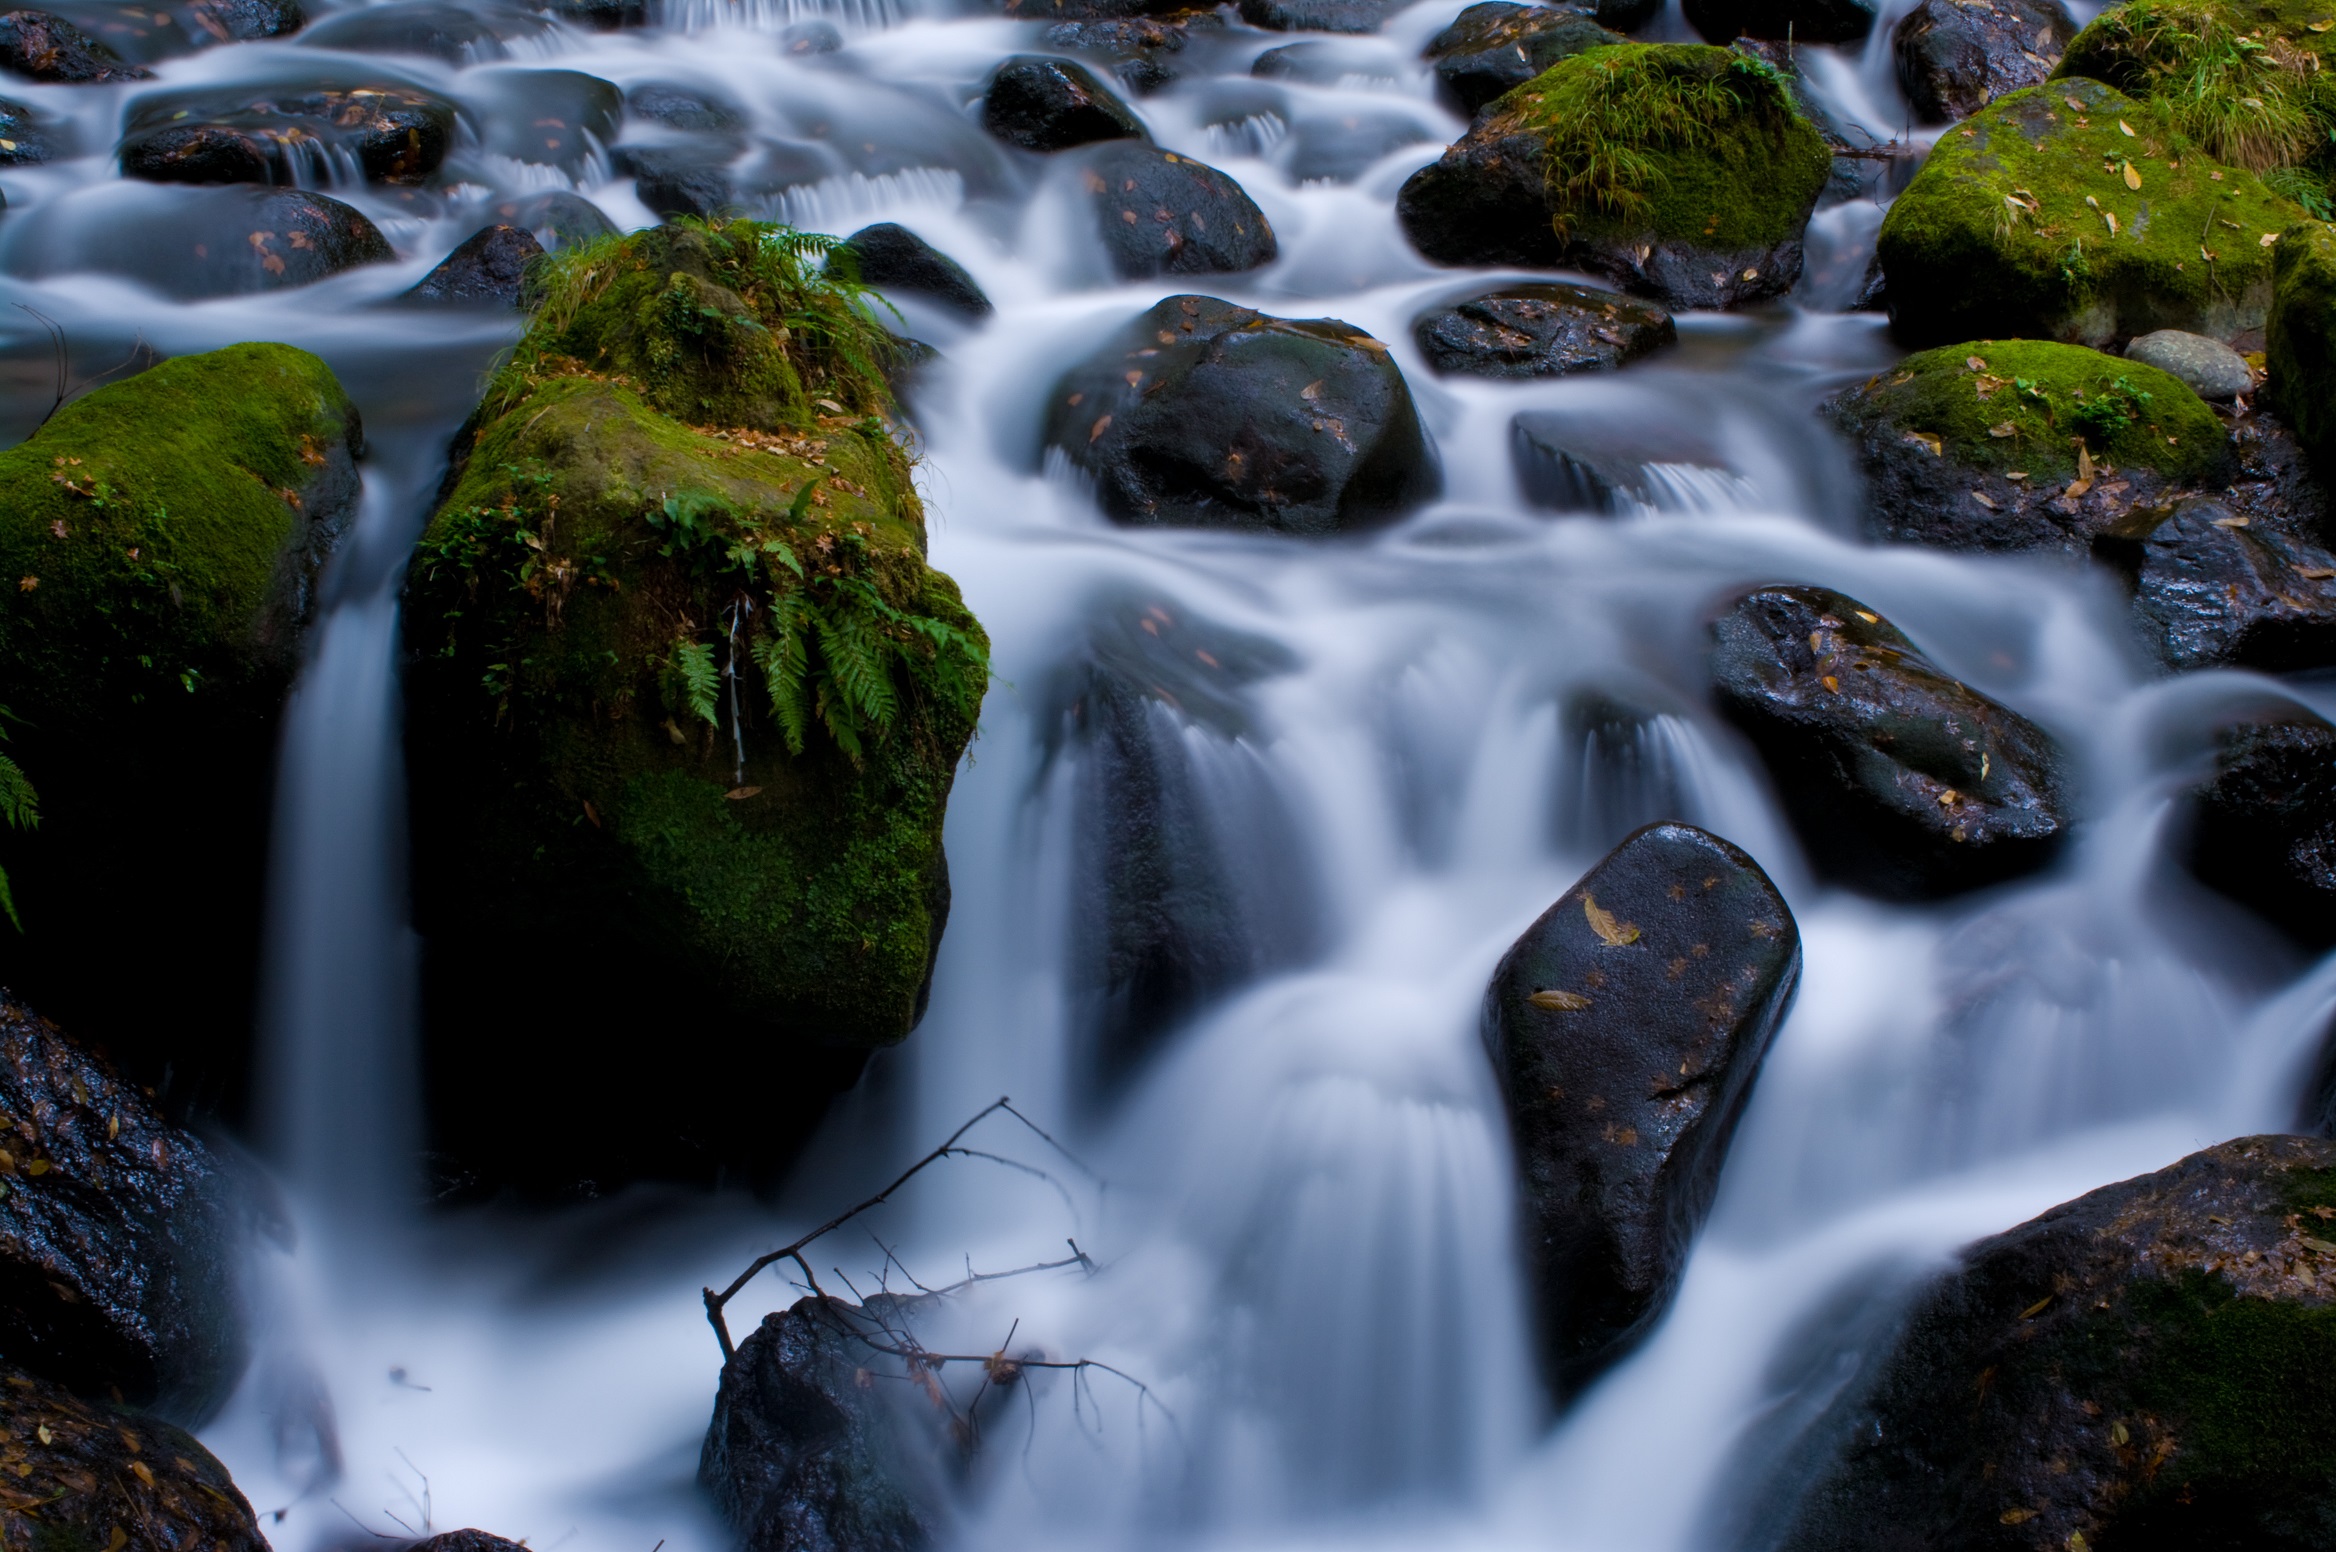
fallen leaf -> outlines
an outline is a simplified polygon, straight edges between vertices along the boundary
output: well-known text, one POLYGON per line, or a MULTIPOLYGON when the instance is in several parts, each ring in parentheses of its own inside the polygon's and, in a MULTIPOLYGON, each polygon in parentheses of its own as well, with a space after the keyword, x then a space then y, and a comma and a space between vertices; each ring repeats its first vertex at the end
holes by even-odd
POLYGON ((121 1527, 115 1526, 105 1552, 118 1552, 128 1544, 128 1535, 121 1527))
POLYGON ((40 1442, 44 1445, 54 1444, 54 1437, 48 1425, 43 1424, 36 1427, 36 1434, 40 1442))
POLYGON ((1879 616, 1863 610, 1856 610, 1855 612, 1859 618, 1870 624, 1879 624, 1879 616))
POLYGON ((1599 907, 1592 896, 1584 894, 1584 909, 1586 920, 1600 939, 1609 946, 1627 946, 1637 942, 1641 936, 1640 929, 1634 924, 1618 921, 1613 914, 1599 907))
POLYGON ((1990 427, 1988 433, 1991 438, 2008 438, 2017 435, 2017 425, 2013 422, 2008 420, 1990 427))
POLYGON ((1921 446, 1925 448, 1934 456, 1943 456, 1943 441, 1938 435, 1924 432, 1908 432, 1902 438, 1902 442, 1921 446))
POLYGON ((2245 528, 2249 526, 2249 519, 2244 516, 2232 516, 2212 520, 2212 525, 2228 528, 2245 528))
POLYGON ((1988 365, 1985 359, 1977 356, 1967 357, 1966 366, 1974 372, 1984 371, 1988 365))
POLYGON ((1974 490, 1971 494, 1973 499, 1984 507, 1992 511, 1998 509, 1998 504, 1991 498, 1982 492, 1974 490))
POLYGON ((2026 1508, 2016 1508, 2003 1512, 1999 1517, 1999 1523, 2006 1525, 2018 1525, 2036 1516, 2037 1511, 2026 1508))
POLYGON ((725 798, 734 801, 739 801, 753 798, 763 790, 760 786, 752 785, 738 787, 725 792, 725 798))
POLYGON ((2054 1295, 2048 1294, 2024 1310, 2019 1318, 2024 1321, 2033 1318, 2045 1310, 2052 1302, 2054 1295))
POLYGON ((2104 212, 2104 219, 2109 232, 2113 237, 2119 233, 2119 225, 2118 220, 2114 212, 2104 212))
POLYGON ((2127 1427, 2121 1420, 2113 1423, 2109 1431, 2109 1438, 2113 1445, 2123 1446, 2130 1442, 2130 1433, 2127 1427))
POLYGON ((2308 24, 2307 30, 2316 33, 2324 33, 2336 27, 2336 18, 2324 18, 2308 24))
POLYGON ((1941 807, 1951 807, 1960 800, 1961 794, 1955 788, 1946 788, 1939 793, 1936 800, 1941 807))
POLYGON ((1592 1006, 1592 999, 1585 995, 1558 989, 1535 991, 1527 999, 1532 1006, 1552 1011, 1580 1011, 1592 1006))
POLYGON ((131 1473, 148 1487, 153 1487, 155 1483, 152 1471, 143 1461, 133 1461, 130 1466, 131 1473))
POLYGON ((2094 465, 2089 453, 2089 449, 2080 438, 2077 443, 2078 479, 2089 486, 2094 478, 2094 465))
POLYGON ((2119 130, 2127 137, 2136 137, 2136 131, 2126 122, 2121 119, 2117 121, 2119 130))
POLYGON ((2080 113, 2084 111, 2085 105, 2079 100, 2072 96, 2067 96, 2062 100, 2073 111, 2080 113))
POLYGON ((2291 569, 2303 578, 2310 580, 2324 580, 2336 578, 2336 568, 2291 564, 2291 569))
POLYGON ((2080 1529, 2069 1534, 2066 1545, 2069 1552, 2087 1552, 2088 1541, 2080 1529))
POLYGON ((2266 232, 2259 239, 2259 245, 2267 248, 2276 244, 2279 239, 2279 234, 2275 232, 2266 232))
POLYGON ((1822 677, 1821 681, 1828 691, 1838 693, 1839 689, 1839 681, 1837 676, 1827 675, 1822 677))
POLYGON ((2319 1254, 2336 1254, 2336 1244, 2314 1237, 2304 1237, 2301 1242, 2305 1247, 2319 1254))

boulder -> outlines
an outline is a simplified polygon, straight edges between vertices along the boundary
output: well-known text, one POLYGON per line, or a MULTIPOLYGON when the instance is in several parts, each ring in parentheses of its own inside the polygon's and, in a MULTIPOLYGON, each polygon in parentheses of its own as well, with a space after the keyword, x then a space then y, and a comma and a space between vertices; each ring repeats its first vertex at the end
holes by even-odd
POLYGON ((1677 341, 1672 317, 1659 307, 1596 288, 1563 283, 1508 285, 1420 315, 1413 323, 1414 338, 1422 354, 1438 372, 1498 378, 1530 378, 1618 368, 1677 341))
POLYGON ((389 0, 340 12, 317 24, 298 40, 302 46, 368 54, 406 55, 439 59, 459 66, 507 58, 511 42, 542 38, 551 25, 543 14, 493 0, 457 4, 455 0, 389 0))
POLYGON ((1156 276, 1239 272, 1267 265, 1278 255, 1278 244, 1269 222, 1236 181, 1211 166, 1146 143, 1115 140, 1096 149, 1081 172, 1114 271, 1125 281, 1156 276))
POLYGON ((128 111, 118 157, 125 176, 159 182, 288 184, 329 178, 352 159, 371 181, 409 185, 422 183, 442 164, 456 128, 453 104, 415 88, 380 82, 321 83, 310 79, 272 89, 202 87, 142 95, 128 111))
POLYGON ((39 10, 18 10, 0 14, 0 68, 45 83, 85 84, 144 79, 152 74, 143 67, 125 63, 113 50, 59 15, 39 10))
POLYGON ((0 1494, 0 1541, 10 1546, 76 1552, 85 1549, 201 1548, 206 1552, 269 1552, 251 1509, 224 1466, 190 1434, 146 1412, 87 1400, 28 1375, 0 1369, 0 1469, 7 1471, 8 1485, 0 1494))
POLYGON ((1676 489, 1663 478, 1666 469, 1690 469, 1724 475, 1736 472, 1710 429, 1685 418, 1657 418, 1646 415, 1641 406, 1578 405, 1560 410, 1525 411, 1511 423, 1511 455, 1522 493, 1531 504, 1557 512, 1611 514, 1636 506, 1663 507, 1676 489))
POLYGON ((515 1542, 474 1528, 442 1533, 408 1545, 402 1552, 525 1552, 524 1543, 515 1542))
POLYGON ((130 65, 147 65, 225 43, 281 37, 298 32, 308 21, 299 0, 185 0, 177 5, 143 4, 136 0, 61 0, 46 10, 73 24, 130 65))
POLYGON ((38 164, 69 153, 72 139, 68 126, 53 123, 27 106, 7 99, 0 99, 0 166, 38 164))
POLYGON ((1546 1371, 1562 1397, 1577 1391, 1639 1339, 1668 1306, 1767 1046, 1790 1003, 1801 965, 1797 926, 1781 895, 1755 862, 1731 843, 1689 825, 1650 824, 1627 838, 1526 930, 1495 969, 1484 1005, 1484 1032, 1506 1105, 1517 1160, 1527 1260, 1546 1371))
POLYGON ((1248 25, 1274 31, 1309 31, 1354 34, 1376 33, 1395 8, 1398 0, 1238 0, 1239 15, 1248 25))
POLYGON ((1853 599, 1819 586, 1793 585, 1760 588, 1735 600, 1713 625, 1712 678, 1718 707, 1757 747, 1818 871, 1873 894, 1891 898, 1935 898, 2017 876, 2046 864, 2063 842, 2071 820, 2061 756, 2047 734, 2026 719, 1954 680, 1928 661, 1897 628, 1853 599))
POLYGON ((415 301, 520 308, 528 263, 546 250, 530 231, 507 225, 491 225, 472 234, 406 294, 415 301))
POLYGON ((2275 249, 2274 295, 2265 324, 2265 359, 2269 377, 2265 396, 2292 431, 2324 478, 2336 475, 2336 229, 2325 223, 2305 221, 2287 228, 2275 249))
POLYGON ((1578 11, 1548 5, 1512 3, 1508 0, 1483 0, 1469 6, 1428 44, 1423 56, 1433 61, 1440 85, 1471 115, 1490 101, 1523 84, 1561 60, 1593 47, 1624 42, 1625 38, 1578 11))
POLYGON ((612 168, 618 175, 633 177, 637 196, 649 210, 667 220, 679 217, 708 219, 722 216, 738 207, 737 191, 730 167, 735 154, 728 146, 678 145, 619 146, 611 155, 612 168))
POLYGON ((530 195, 511 196, 494 201, 484 212, 490 225, 506 225, 531 233, 547 251, 574 246, 616 234, 617 228, 592 202, 567 190, 549 190, 530 195))
POLYGON ((2336 665, 2336 555, 2318 543, 2238 510, 2223 497, 2198 497, 2175 502, 2170 516, 2140 540, 2134 571, 2135 615, 2145 641, 2160 660, 2176 671, 2222 666, 2285 672, 2336 665))
POLYGON ((626 1178, 769 1178, 832 1092, 919 1020, 947 906, 942 811, 986 684, 986 644, 950 580, 924 563, 923 513, 889 422, 888 337, 755 222, 651 230, 593 250, 590 270, 546 260, 538 319, 490 386, 410 568, 405 620, 417 923, 425 938, 426 1053, 441 1147, 481 1180, 555 1193, 626 1178), (708 1021, 701 1049, 726 1075, 716 1094, 697 1064, 575 1063, 562 1055, 580 1041, 619 1045, 660 1018, 680 986, 708 1021), (540 968, 545 981, 520 999, 507 970, 515 952, 540 968))
POLYGON ((1822 44, 1856 43, 1870 34, 1876 18, 1875 8, 1861 0, 1683 0, 1683 11, 1688 24, 1708 42, 1722 46, 1740 38, 1822 44))
POLYGON ((1076 51, 1105 60, 1116 77, 1129 89, 1142 95, 1158 91, 1180 76, 1180 57, 1190 45, 1194 31, 1222 31, 1226 24, 1221 10, 1176 10, 1163 15, 1092 21, 1063 21, 1049 26, 1043 36, 1048 46, 1076 51))
POLYGON ((620 89, 604 79, 574 70, 511 67, 481 71, 465 80, 474 116, 480 127, 479 147, 488 154, 577 174, 585 169, 594 153, 615 141, 626 101, 620 89))
POLYGON ((2123 352, 2128 359, 2146 363, 2179 379, 2202 399, 2230 402, 2253 388, 2253 375, 2241 354, 2217 340, 2177 330, 2160 330, 2129 340, 2123 352))
POLYGON ((1867 482, 1864 528, 1875 540, 1984 551, 2057 550, 2082 556, 2103 538, 2140 538, 2166 515, 2174 495, 2216 481, 2232 468, 2218 417, 2183 382, 2154 366, 2069 345, 2035 341, 1972 341, 1921 352, 1827 400, 1823 412, 1852 442, 1867 482))
POLYGON ((718 136, 741 141, 751 125, 746 111, 726 94, 714 88, 695 83, 656 80, 637 84, 625 93, 625 111, 633 116, 684 133, 718 136))
POLYGON ((2336 727, 2297 704, 2238 722, 2218 734, 2213 775, 2190 794, 2191 826, 2185 849, 2187 865, 2201 881, 2254 910, 2315 952, 2336 941, 2336 727))
POLYGON ((1113 21, 1172 14, 1188 7, 1192 0, 1005 0, 1002 10, 1006 16, 1033 21, 1064 22, 1113 21))
POLYGON ((1438 263, 1581 267, 1678 308, 1728 307, 1785 293, 1801 272, 1802 234, 1832 166, 1826 143, 1798 107, 1787 79, 1759 59, 1705 46, 1624 44, 1577 53, 1487 106, 1464 138, 1402 185, 1396 208, 1407 234, 1423 254, 1438 263), (1615 157, 1616 144, 1636 155, 1615 157))
POLYGON ((55 274, 82 270, 123 276, 171 297, 190 299, 283 290, 308 285, 361 265, 395 261, 395 252, 372 221, 350 205, 309 190, 238 185, 197 188, 129 184, 90 191, 104 197, 80 223, 54 225, 20 250, 34 273, 55 274))
POLYGON ((2273 244, 2298 211, 2249 171, 2220 164, 2175 137, 2152 109, 2094 80, 2066 79, 2005 94, 1943 135, 1885 219, 1877 242, 1894 326, 1904 340, 1920 346, 1973 338, 2029 337, 2103 346, 2120 338, 2171 328, 2227 340, 2262 325, 2271 299, 2273 244))
POLYGON ((1383 525, 1430 499, 1439 487, 1439 474, 1407 386, 1384 345, 1341 321, 1278 319, 1207 296, 1175 296, 1162 300, 1057 383, 1049 401, 1044 440, 1096 480, 1104 511, 1122 524, 1251 528, 1297 534, 1321 534, 1383 525))
POLYGON ((986 317, 994 311, 991 301, 964 268, 904 227, 894 223, 878 223, 853 233, 837 252, 848 253, 858 280, 878 290, 920 294, 969 317, 986 317))
POLYGON ((1133 113, 1078 63, 1041 56, 1013 56, 992 73, 985 91, 983 117, 985 129, 1001 140, 1033 151, 1050 152, 1099 141, 1144 138, 1144 129, 1133 113))
POLYGON ((1926 123, 1947 123, 1964 118, 2010 91, 2039 85, 2048 78, 2077 29, 2060 0, 1921 0, 1897 25, 1893 40, 1898 81, 1916 115, 1926 123))
POLYGON ((0 993, 0 1197, 0 1363, 86 1396, 113 1396, 196 1424, 215 1412, 242 1373, 248 1349, 238 1286, 244 1217, 235 1181, 202 1141, 167 1122, 147 1096, 4 990, 0 993))
POLYGON ((571 24, 599 31, 615 31, 648 26, 651 19, 650 0, 550 0, 542 7, 550 14, 571 24))
POLYGON ((73 400, 0 460, 0 571, 12 580, 0 598, 0 680, 14 716, 7 749, 43 795, 42 826, 10 837, 5 861, 25 930, 0 932, 0 980, 109 1053, 143 1084, 175 1071, 179 1095, 236 1099, 248 1050, 279 709, 299 662, 323 565, 356 514, 360 433, 356 411, 322 360, 285 345, 249 344, 172 360, 73 400), (133 899, 174 926, 141 939, 136 976, 121 973, 123 901, 133 899))
POLYGON ((2311 1547, 2323 1545, 2336 1511, 2336 1398, 2320 1378, 2336 1360, 2336 1249, 2325 1236, 2335 1211, 2336 1145, 2299 1137, 2249 1137, 2210 1148, 2159 1172, 2101 1188, 1968 1249, 1920 1294, 1897 1342, 1869 1358, 1820 1428, 1841 1445, 1822 1462, 1780 1541, 1784 1552, 1948 1546, 1990 1552, 2089 1547, 2311 1547))

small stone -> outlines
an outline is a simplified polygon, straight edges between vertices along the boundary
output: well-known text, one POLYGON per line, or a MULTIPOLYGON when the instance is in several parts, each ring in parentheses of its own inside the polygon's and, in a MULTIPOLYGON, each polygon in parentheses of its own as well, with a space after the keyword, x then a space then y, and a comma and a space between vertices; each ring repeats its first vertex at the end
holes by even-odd
POLYGON ((546 250, 531 232, 506 225, 492 225, 471 235, 407 294, 413 300, 441 303, 520 307, 527 264, 546 250))
POLYGON ((1144 138, 1144 130, 1135 115, 1082 66, 1069 61, 1037 56, 1017 56, 1002 63, 990 78, 983 107, 983 125, 998 138, 1032 151, 1051 152, 1099 141, 1144 138))
POLYGON ((2228 401, 2250 391, 2254 379, 2243 357, 2227 345, 2209 337, 2167 328, 2139 336, 2126 345, 2124 356, 2161 369, 2189 385, 2203 400, 2228 401))
POLYGON ((1618 368, 1677 341, 1672 317, 1658 306, 1608 291, 1560 282, 1505 287, 1420 316, 1414 323, 1414 337, 1422 353, 1439 372, 1502 378, 1530 378, 1618 368))
POLYGON ((897 223, 879 223, 854 232, 838 250, 849 254, 861 282, 879 290, 922 294, 970 317, 986 317, 995 309, 989 299, 965 268, 897 223))

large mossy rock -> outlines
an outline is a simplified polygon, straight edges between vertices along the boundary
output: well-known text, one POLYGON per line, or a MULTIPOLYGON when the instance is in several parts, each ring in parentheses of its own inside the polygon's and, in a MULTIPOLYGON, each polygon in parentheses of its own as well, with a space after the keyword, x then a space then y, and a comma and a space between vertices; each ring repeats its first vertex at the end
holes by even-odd
POLYGON ((0 847, 25 930, 0 929, 0 979, 110 1053, 140 1082, 176 1081, 170 1099, 236 1103, 248 1062, 279 708, 294 676, 324 562, 356 512, 360 429, 356 410, 323 360, 283 344, 248 344, 173 360, 69 403, 0 463, 0 701, 13 712, 6 750, 41 793, 42 824, 0 847), (125 909, 138 918, 133 972, 125 972, 125 909))
POLYGON ((2100 345, 2169 327, 2226 340, 2263 324, 2272 296, 2272 246, 2300 212, 2249 171, 2216 162, 2172 128, 2163 113, 2094 80, 2067 79, 2008 93, 1940 137, 1919 173, 1890 207, 1877 243, 1893 324, 1910 344, 2018 336, 2100 345))
POLYGON ((1719 708, 1760 750, 1803 842, 1820 871, 1885 898, 1932 898, 2012 877, 2043 865, 2064 842, 2071 819, 2061 758, 2049 736, 2031 722, 1946 675, 1890 623, 1849 597, 1818 586, 1791 585, 1759 588, 1735 600, 1713 625, 1712 675, 1719 708))
POLYGON ((2223 1143, 2158 1172, 2094 1191, 1968 1249, 1917 1301, 1902 1337, 1861 1374, 1825 1431, 1846 1442, 1807 1493, 1781 1543, 1784 1552, 1860 1552, 1877 1547, 2032 1552, 2037 1548, 2255 1548, 2297 1552, 2329 1546, 2336 1522, 2336 1310, 2336 1144, 2269 1135, 2223 1143))
POLYGON ((2057 549, 2082 555, 2103 535, 2139 537, 2165 515, 2158 507, 2169 492, 2196 487, 2229 469, 2226 434, 2213 411, 2182 381, 2154 367, 2075 346, 2035 341, 1971 341, 1919 353, 1827 401, 1826 414, 1852 440, 1868 482, 1864 527, 1873 538, 1963 550, 2057 549))
POLYGON ((2297 223, 2283 232, 2275 251, 2273 296, 2265 326, 2265 361, 2269 375, 2267 396, 2325 478, 2336 475, 2336 228, 2317 221, 2297 223))
POLYGON ((615 1178, 773 1169, 827 1094, 918 1021, 947 908, 942 811, 984 689, 987 646, 950 580, 925 564, 923 519, 882 376, 890 337, 802 261, 782 229, 743 223, 660 229, 554 256, 538 318, 474 416, 467 454, 415 554, 407 620, 418 923, 425 934, 434 1120, 442 1146, 480 1174, 553 1189, 615 1178), (680 1004, 693 1010, 693 1052, 579 1062, 575 1050, 621 1051, 680 1004))
POLYGON ((1485 1035, 1505 1099, 1519 1168, 1527 1252, 1547 1373, 1560 1394, 1575 1392, 1639 1338, 1668 1306, 1765 1050, 1791 1001, 1800 968, 1798 927, 1780 894, 1752 858, 1718 836, 1681 824, 1657 824, 1631 835, 1569 890, 1513 944, 1494 973, 1485 1002, 1485 1035))
POLYGON ((1578 52, 1487 105, 1465 137, 1402 185, 1396 208, 1411 242, 1436 263, 1581 267, 1680 308, 1728 307, 1789 291, 1801 270, 1803 232, 1832 165, 1825 141, 1799 108, 1789 81, 1765 62, 1731 50, 1702 46, 1620 44, 1578 52))

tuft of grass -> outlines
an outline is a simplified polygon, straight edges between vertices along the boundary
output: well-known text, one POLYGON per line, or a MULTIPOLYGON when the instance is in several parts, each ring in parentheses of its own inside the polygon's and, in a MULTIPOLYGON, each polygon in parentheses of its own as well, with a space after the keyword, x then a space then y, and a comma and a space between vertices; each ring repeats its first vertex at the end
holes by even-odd
POLYGON ((2071 45, 2056 74, 2088 76, 2161 106, 2175 128, 2219 161, 2258 172, 2298 166, 2329 144, 2332 114, 2316 76, 2317 59, 2270 30, 2239 31, 2220 8, 2200 0, 2131 0, 2097 18, 2071 45))

